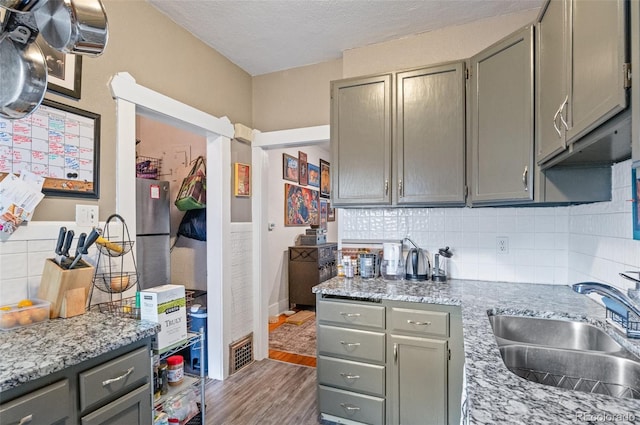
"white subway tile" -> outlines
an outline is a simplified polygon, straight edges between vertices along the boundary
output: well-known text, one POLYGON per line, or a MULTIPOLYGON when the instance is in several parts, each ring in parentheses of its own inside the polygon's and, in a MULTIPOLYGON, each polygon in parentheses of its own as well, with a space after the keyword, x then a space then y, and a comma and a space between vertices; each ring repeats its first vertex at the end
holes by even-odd
MULTIPOLYGON (((56 241, 55 239, 51 239, 47 240, 33 240, 27 241, 28 252, 49 252, 52 257, 55 253, 56 241)), ((76 237, 73 242, 77 241, 76 237)))
POLYGON ((496 265, 484 264, 478 264, 478 280, 496 281, 497 276, 496 269, 496 265))
POLYGON ((16 303, 23 299, 29 298, 28 281, 26 277, 14 278, 8 278, 3 275, 2 281, 0 285, 0 299, 3 304, 9 304, 16 303))
POLYGON ((478 232, 498 232, 498 218, 494 215, 489 215, 487 216, 480 216, 478 222, 478 232))
POLYGON ((7 254, 14 254, 27 252, 27 241, 14 241, 8 240, 0 242, 0 255, 7 254))
POLYGON ((449 215, 445 216, 445 230, 448 231, 461 231, 463 227, 463 217, 461 216, 447 216, 449 215))
POLYGON ((26 278, 28 274, 28 270, 27 253, 19 253, 17 254, 6 254, 0 255, 0 269, 2 272, 2 277, 3 281, 6 279, 26 278))

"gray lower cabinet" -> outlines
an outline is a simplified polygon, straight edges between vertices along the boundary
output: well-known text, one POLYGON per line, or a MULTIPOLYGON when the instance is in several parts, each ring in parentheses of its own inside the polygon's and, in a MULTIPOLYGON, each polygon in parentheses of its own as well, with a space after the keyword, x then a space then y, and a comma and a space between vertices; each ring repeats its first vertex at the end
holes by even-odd
POLYGON ((421 337, 393 335, 389 335, 389 350, 388 354, 390 358, 389 375, 389 407, 392 424, 448 424, 448 400, 447 396, 448 370, 448 346, 446 340, 438 340, 421 337))
POLYGON ((151 357, 150 337, 91 359, 1 393, 0 416, 2 423, 62 424, 152 424, 151 357))
POLYGON ((459 424, 462 381, 463 358, 461 312, 459 307, 392 301, 372 302, 324 298, 318 293, 317 305, 318 357, 317 367, 319 412, 324 419, 338 423, 359 424, 459 424))
POLYGON ((9 402, 0 405, 0 419, 3 424, 73 424, 73 414, 70 401, 70 391, 69 380, 63 378, 63 380, 34 391, 9 402))
MULTIPOLYGON (((550 160, 591 131, 627 107, 627 82, 625 76, 627 57, 626 0, 596 1, 568 0, 550 0, 545 5, 537 26, 538 37, 537 42, 537 160, 539 164, 553 164, 550 160)), ((601 157, 606 157, 605 152, 601 152, 601 157)))

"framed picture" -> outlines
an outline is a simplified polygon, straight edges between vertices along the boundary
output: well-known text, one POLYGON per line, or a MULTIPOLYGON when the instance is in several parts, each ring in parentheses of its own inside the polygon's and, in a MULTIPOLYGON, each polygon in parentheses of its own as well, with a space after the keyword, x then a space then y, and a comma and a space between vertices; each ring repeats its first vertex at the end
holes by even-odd
POLYGON ((327 205, 328 211, 327 221, 330 222, 335 222, 335 208, 332 208, 330 203, 328 201, 327 205))
POLYGON ((298 183, 299 177, 298 179, 299 172, 298 163, 298 159, 290 155, 283 153, 283 179, 291 181, 298 183))
POLYGON ((633 200, 632 205, 633 231, 633 239, 640 240, 640 208, 639 204, 640 200, 640 175, 639 168, 632 168, 632 196, 633 200))
POLYGON ((285 226, 307 226, 315 224, 319 224, 319 200, 318 191, 300 186, 285 183, 285 209, 284 220, 285 226))
POLYGON ((308 185, 308 179, 307 158, 307 154, 301 151, 298 152, 299 170, 299 184, 303 186, 308 185))
MULTIPOLYGON (((14 153, 6 157, 8 161, 0 161, 0 177, 5 173, 20 174, 24 169, 44 178, 42 192, 47 196, 99 199, 99 193, 100 115, 46 99, 44 99, 40 107, 25 120, 15 120, 6 132, 8 141, 13 140, 13 144, 8 146, 14 153)), ((7 147, 0 146, 0 157, 4 156, 7 147)))
POLYGON ((327 228, 328 214, 328 203, 325 199, 321 199, 320 202, 320 228, 326 230, 327 228))
POLYGON ((234 195, 238 197, 248 197, 251 195, 250 176, 250 165, 241 163, 234 163, 234 195))
POLYGON ((81 96, 82 55, 66 54, 53 49, 40 35, 35 41, 41 49, 46 60, 48 72, 48 83, 47 88, 49 91, 79 100, 81 96))
POLYGON ((320 187, 320 172, 319 167, 313 164, 309 163, 308 164, 308 185, 311 186, 316 187, 320 187))
POLYGON ((330 171, 330 163, 324 160, 320 159, 320 196, 325 198, 329 198, 331 190, 330 171))

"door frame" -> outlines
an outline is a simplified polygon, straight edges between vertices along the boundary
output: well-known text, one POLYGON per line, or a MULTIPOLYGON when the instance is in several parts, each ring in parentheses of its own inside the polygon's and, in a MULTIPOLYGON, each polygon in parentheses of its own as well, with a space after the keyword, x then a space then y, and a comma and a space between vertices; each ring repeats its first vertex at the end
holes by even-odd
POLYGON ((208 339, 208 376, 214 379, 224 379, 228 374, 228 358, 225 346, 229 333, 230 312, 223 302, 228 299, 230 289, 222 284, 231 277, 230 269, 231 265, 230 256, 225 248, 230 244, 230 208, 231 178, 226 165, 230 164, 230 141, 234 136, 234 127, 227 118, 218 118, 138 84, 129 73, 119 72, 110 79, 109 86, 116 103, 116 212, 126 219, 131 236, 135 239, 136 231, 135 189, 135 160, 136 118, 137 114, 204 136, 206 141, 208 179, 207 190, 209 199, 221 200, 221 202, 210 202, 207 209, 207 234, 217 236, 207 238, 207 295, 208 315, 207 319, 208 339))

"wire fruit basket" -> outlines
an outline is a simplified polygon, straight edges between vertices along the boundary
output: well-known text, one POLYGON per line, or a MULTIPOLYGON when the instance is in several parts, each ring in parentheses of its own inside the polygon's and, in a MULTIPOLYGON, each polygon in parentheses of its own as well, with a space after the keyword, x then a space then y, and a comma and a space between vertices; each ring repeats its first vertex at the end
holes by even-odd
POLYGON ((131 288, 138 283, 138 276, 137 272, 119 272, 115 273, 100 273, 95 275, 94 282, 97 288, 104 292, 111 293, 121 293, 131 288))
POLYGON ((112 241, 101 237, 96 241, 96 245, 99 251, 103 254, 112 257, 119 257, 124 255, 130 252, 133 246, 134 242, 132 241, 112 241))

